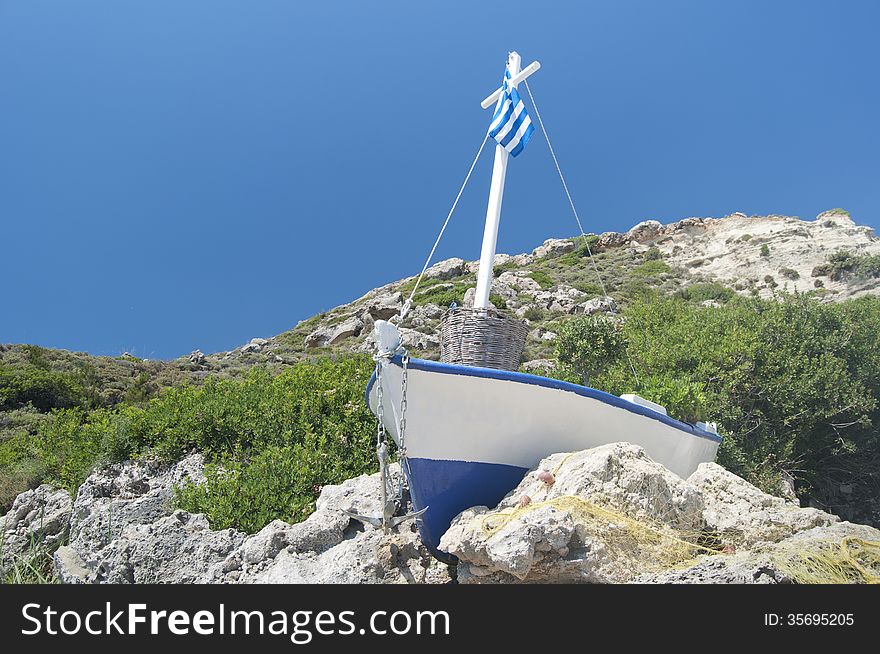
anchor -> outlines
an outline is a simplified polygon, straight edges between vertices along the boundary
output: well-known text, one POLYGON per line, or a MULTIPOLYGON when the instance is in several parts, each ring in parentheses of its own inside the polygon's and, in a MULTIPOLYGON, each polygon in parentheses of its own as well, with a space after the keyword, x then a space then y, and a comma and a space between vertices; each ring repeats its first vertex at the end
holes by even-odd
POLYGON ((391 529, 408 520, 417 518, 424 514, 428 507, 416 512, 412 512, 399 516, 395 515, 398 511, 403 500, 402 496, 389 497, 389 487, 390 477, 389 473, 390 459, 386 442, 380 442, 377 447, 377 456, 380 466, 380 479, 383 511, 380 517, 363 516, 347 510, 343 512, 350 517, 359 521, 364 524, 368 524, 376 528, 382 528, 385 534, 389 534, 391 529))

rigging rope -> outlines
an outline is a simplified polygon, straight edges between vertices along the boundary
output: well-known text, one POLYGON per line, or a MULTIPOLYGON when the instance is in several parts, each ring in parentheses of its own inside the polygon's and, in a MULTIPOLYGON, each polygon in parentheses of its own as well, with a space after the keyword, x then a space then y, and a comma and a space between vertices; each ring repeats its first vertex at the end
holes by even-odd
MULTIPOLYGON (((549 150, 570 206, 577 224, 591 263, 604 297, 609 297, 591 249, 585 232, 557 158, 537 105, 527 80, 523 80, 524 83, 549 150)), ((631 370, 638 386, 639 379, 628 350, 626 347, 625 352, 631 370)))
POLYGON ((442 238, 448 224, 467 184, 489 137, 487 132, 470 167, 466 176, 450 209, 439 233, 420 273, 413 289, 402 308, 397 321, 399 325, 403 321, 410 309, 415 294, 442 238))

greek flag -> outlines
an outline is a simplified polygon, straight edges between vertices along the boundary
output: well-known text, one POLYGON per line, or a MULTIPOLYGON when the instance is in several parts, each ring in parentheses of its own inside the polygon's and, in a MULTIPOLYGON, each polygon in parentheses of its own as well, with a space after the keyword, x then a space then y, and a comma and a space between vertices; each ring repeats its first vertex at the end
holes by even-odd
POLYGON ((505 77, 502 85, 502 89, 489 130, 489 135, 494 139, 514 157, 520 153, 528 142, 534 130, 531 120, 526 110, 523 102, 516 89, 509 87, 510 71, 505 69, 505 77))

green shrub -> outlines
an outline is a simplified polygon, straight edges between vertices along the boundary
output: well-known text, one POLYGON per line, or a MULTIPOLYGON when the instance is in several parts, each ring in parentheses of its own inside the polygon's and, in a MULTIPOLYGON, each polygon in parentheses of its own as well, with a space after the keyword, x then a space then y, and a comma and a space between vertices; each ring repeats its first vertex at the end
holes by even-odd
POLYGON ((501 296, 497 294, 492 293, 489 298, 490 302, 499 310, 503 310, 507 309, 507 304, 505 299, 501 296))
POLYGON ((580 237, 571 240, 577 245, 575 249, 558 257, 558 261, 564 266, 575 266, 579 265, 584 257, 589 257, 590 254, 596 255, 599 251, 597 244, 600 237, 594 233, 586 236, 586 241, 580 237))
POLYGON ((524 313, 524 318, 531 322, 544 320, 546 314, 545 310, 537 306, 532 305, 524 313))
POLYGON ((733 290, 717 282, 704 282, 690 285, 677 291, 675 295, 680 298, 688 301, 697 303, 712 300, 723 302, 729 301, 735 294, 733 290))
POLYGON ((529 277, 538 283, 541 288, 545 290, 550 288, 554 285, 554 281, 552 277, 546 273, 542 271, 536 271, 529 274, 529 277))
POLYGON ((271 445, 247 457, 227 458, 206 467, 206 483, 201 485, 188 484, 176 490, 175 505, 187 511, 206 513, 213 529, 235 528, 253 534, 273 520, 278 519, 293 523, 303 520, 314 510, 314 502, 324 485, 341 481, 373 469, 372 449, 368 441, 358 441, 362 448, 350 456, 338 456, 338 444, 314 434, 308 442, 287 446, 271 445))
POLYGON ((652 259, 654 260, 647 260, 642 264, 636 267, 632 271, 633 274, 639 276, 655 276, 663 273, 667 273, 671 271, 670 266, 661 260, 652 259))
POLYGON ((560 329, 556 352, 561 366, 570 370, 598 358, 605 364, 594 380, 596 386, 617 394, 634 390, 666 406, 671 416, 717 421, 724 436, 718 462, 769 491, 775 491, 781 470, 796 475, 800 493, 827 502, 841 483, 853 485, 853 501, 868 504, 877 492, 876 470, 880 462, 880 435, 876 427, 880 418, 880 298, 865 298, 837 304, 822 304, 805 295, 783 295, 780 301, 734 297, 721 307, 709 309, 674 298, 633 303, 626 309, 623 334, 640 380, 637 386, 622 348, 595 354, 589 340, 570 338, 566 329, 560 329))
POLYGON ((56 372, 32 365, 20 368, 0 367, 0 411, 6 411, 31 405, 41 412, 47 412, 55 408, 68 408, 88 403, 83 388, 68 374, 56 372))
POLYGON ((572 286, 578 290, 592 297, 600 296, 603 295, 602 288, 598 283, 584 282, 575 282, 572 286))
POLYGON ((662 259, 662 254, 660 250, 655 246, 651 246, 645 253, 645 261, 651 261, 658 260, 662 259))
POLYGON ((813 276, 818 276, 815 271, 818 269, 828 275, 832 280, 839 281, 852 277, 859 279, 863 279, 880 277, 880 255, 855 255, 843 249, 829 255, 827 267, 817 267, 813 272, 813 276))
POLYGON ((560 363, 562 372, 568 371, 576 377, 579 383, 589 384, 591 378, 603 372, 614 362, 619 359, 625 348, 624 336, 619 322, 603 314, 583 315, 569 320, 560 325, 555 343, 557 359, 560 363))
POLYGON ((763 257, 769 257, 770 251, 769 247, 766 243, 761 245, 760 250, 760 256, 763 257))
POLYGON ((363 391, 374 366, 368 356, 350 356, 298 364, 273 377, 267 370, 256 368, 240 379, 211 378, 201 387, 185 385, 168 389, 142 406, 123 406, 86 412, 79 408, 57 410, 41 426, 38 435, 11 439, 0 443, 0 477, 11 479, 16 470, 28 479, 18 479, 16 486, 46 481, 74 492, 96 464, 148 455, 171 461, 197 449, 213 464, 207 489, 200 494, 192 489, 180 496, 193 507, 197 501, 213 523, 225 525, 236 519, 241 528, 258 529, 262 520, 300 516, 314 502, 320 487, 372 469, 374 459, 371 441, 376 423, 363 402, 363 391), (235 471, 241 487, 236 498, 225 471, 235 471), (237 500, 240 513, 229 506, 237 500), (261 484, 270 491, 257 493, 261 484), (286 475, 296 465, 294 476, 286 475))
POLYGON ((783 268, 778 272, 785 278, 791 280, 795 280, 799 278, 800 274, 796 270, 789 268, 783 268))
POLYGON ((413 303, 416 306, 432 303, 446 308, 454 302, 460 306, 463 302, 464 296, 467 289, 474 285, 469 282, 455 282, 453 283, 443 283, 437 284, 424 291, 420 290, 414 298, 413 303))

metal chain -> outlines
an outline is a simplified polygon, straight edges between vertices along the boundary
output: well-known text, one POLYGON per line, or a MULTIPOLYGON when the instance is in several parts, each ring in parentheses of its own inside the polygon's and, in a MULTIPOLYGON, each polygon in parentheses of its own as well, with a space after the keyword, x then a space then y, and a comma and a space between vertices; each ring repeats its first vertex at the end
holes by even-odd
POLYGON ((376 444, 377 448, 386 440, 386 431, 384 421, 383 388, 382 381, 382 362, 379 356, 374 357, 376 364, 376 368, 377 406, 377 440, 376 444))
POLYGON ((384 419, 383 391, 382 372, 383 362, 381 357, 377 355, 375 358, 376 362, 377 406, 377 432, 376 453, 379 464, 381 491, 381 499, 383 510, 387 503, 388 492, 387 465, 387 437, 384 419))
POLYGON ((401 391, 400 416, 398 428, 398 455, 401 465, 398 490, 399 501, 403 503, 405 481, 404 468, 407 464, 406 454, 407 454, 405 437, 406 431, 406 421, 408 386, 408 372, 409 356, 405 351, 402 358, 402 374, 401 391))

